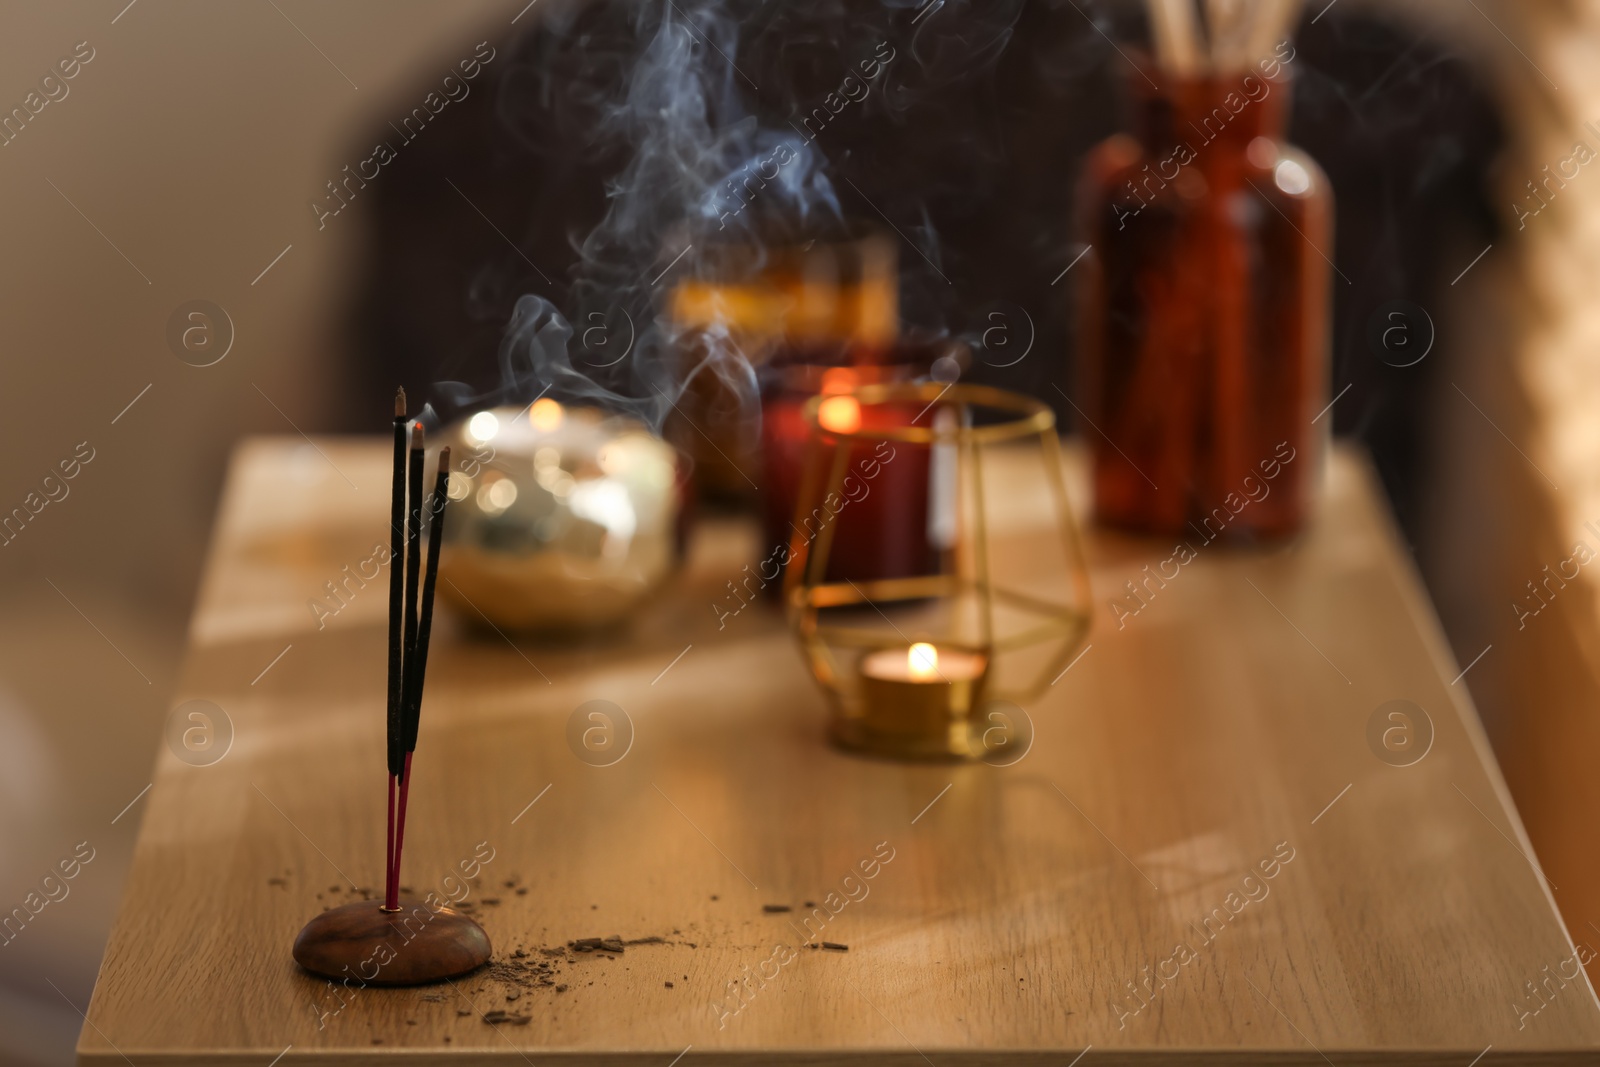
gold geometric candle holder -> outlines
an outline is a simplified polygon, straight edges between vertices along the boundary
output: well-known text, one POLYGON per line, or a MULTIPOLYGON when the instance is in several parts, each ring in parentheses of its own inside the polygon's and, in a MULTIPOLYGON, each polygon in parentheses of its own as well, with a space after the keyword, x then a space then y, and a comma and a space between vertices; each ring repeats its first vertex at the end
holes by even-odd
POLYGON ((987 386, 936 383, 869 385, 809 401, 804 413, 810 437, 787 557, 785 596, 789 617, 810 669, 832 703, 831 737, 844 748, 900 759, 982 759, 1008 741, 988 710, 998 702, 1019 703, 1037 696, 1065 669, 1087 635, 1091 613, 1087 571, 1068 496, 1053 412, 1039 401, 987 386), (884 505, 924 508, 927 543, 887 546, 907 558, 934 561, 918 574, 851 572, 850 561, 884 556, 858 550, 885 527, 875 520, 884 505))

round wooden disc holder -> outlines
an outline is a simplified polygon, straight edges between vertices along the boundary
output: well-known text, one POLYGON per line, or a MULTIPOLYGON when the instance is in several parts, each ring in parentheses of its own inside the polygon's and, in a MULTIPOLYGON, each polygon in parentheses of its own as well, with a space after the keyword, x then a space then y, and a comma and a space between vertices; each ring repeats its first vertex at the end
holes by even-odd
POLYGON ((399 911, 386 911, 381 900, 358 901, 330 909, 309 921, 294 941, 293 959, 309 972, 335 980, 353 979, 367 985, 393 986, 422 984, 459 976, 474 970, 490 960, 491 947, 487 934, 474 920, 451 908, 434 908, 414 898, 401 896, 399 911))
POLYGON ((402 389, 395 402, 389 622, 388 731, 388 827, 384 899, 354 902, 326 910, 306 924, 295 940, 292 956, 303 969, 322 977, 364 985, 397 986, 435 982, 465 974, 489 962, 492 950, 487 934, 477 923, 459 911, 400 895, 400 875, 412 759, 417 740, 440 549, 448 497, 449 447, 440 451, 433 494, 427 506, 431 519, 427 538, 425 579, 422 570, 424 431, 421 423, 411 424, 402 389))

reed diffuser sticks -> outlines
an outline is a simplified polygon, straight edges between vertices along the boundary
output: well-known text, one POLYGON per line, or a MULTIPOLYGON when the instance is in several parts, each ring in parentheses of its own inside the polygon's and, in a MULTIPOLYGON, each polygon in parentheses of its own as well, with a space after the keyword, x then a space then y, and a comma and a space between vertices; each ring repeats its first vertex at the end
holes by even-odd
POLYGON ((388 813, 384 911, 394 912, 400 909, 400 876, 412 761, 418 738, 423 689, 445 512, 448 502, 449 447, 440 450, 433 493, 425 509, 422 496, 425 458, 425 434, 422 424, 409 422, 404 390, 398 391, 395 406, 394 470, 392 479, 387 741, 388 813), (422 539, 425 514, 428 519, 425 571, 422 539))
POLYGON ((1300 0, 1204 0, 1204 31, 1193 0, 1145 0, 1158 64, 1163 70, 1186 78, 1206 73, 1229 74, 1246 70, 1286 38, 1299 11, 1300 0))

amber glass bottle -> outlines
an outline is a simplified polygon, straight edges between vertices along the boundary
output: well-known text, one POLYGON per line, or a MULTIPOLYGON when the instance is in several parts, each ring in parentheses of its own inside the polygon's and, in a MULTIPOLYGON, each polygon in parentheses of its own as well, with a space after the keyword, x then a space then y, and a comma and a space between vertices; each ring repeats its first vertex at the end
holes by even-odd
POLYGON ((1246 541, 1290 536, 1306 521, 1318 481, 1328 418, 1313 421, 1325 403, 1333 207, 1327 179, 1314 160, 1282 142, 1289 92, 1287 73, 1276 60, 1245 71, 1185 78, 1160 70, 1134 77, 1135 134, 1113 136, 1091 152, 1079 191, 1078 228, 1088 246, 1080 290, 1080 377, 1077 402, 1093 457, 1093 491, 1098 520, 1133 531, 1246 541))

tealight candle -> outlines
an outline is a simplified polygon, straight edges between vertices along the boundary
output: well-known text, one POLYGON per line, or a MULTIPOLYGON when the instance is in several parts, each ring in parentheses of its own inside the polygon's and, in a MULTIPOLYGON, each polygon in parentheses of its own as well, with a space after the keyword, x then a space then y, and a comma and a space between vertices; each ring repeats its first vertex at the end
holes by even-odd
POLYGON ((877 738, 904 754, 966 756, 970 754, 969 727, 988 675, 989 657, 983 652, 957 646, 917 642, 910 646, 875 650, 865 654, 858 665, 864 706, 860 723, 864 735, 877 738))
POLYGON ((941 647, 925 642, 916 642, 907 649, 884 649, 869 653, 862 659, 861 670, 864 676, 889 681, 948 684, 958 680, 970 681, 981 676, 987 670, 987 657, 979 653, 949 646, 941 647))

